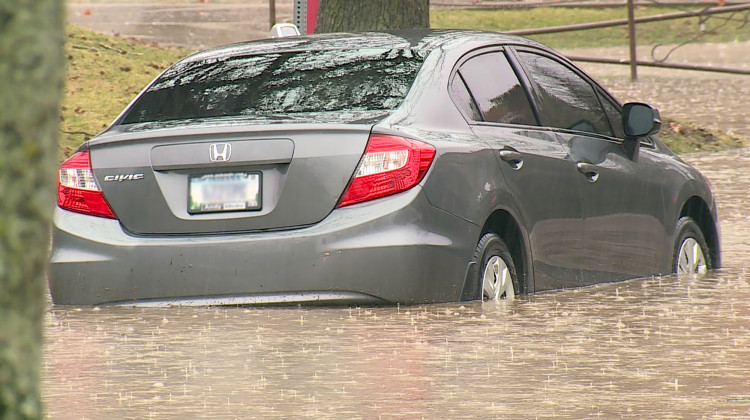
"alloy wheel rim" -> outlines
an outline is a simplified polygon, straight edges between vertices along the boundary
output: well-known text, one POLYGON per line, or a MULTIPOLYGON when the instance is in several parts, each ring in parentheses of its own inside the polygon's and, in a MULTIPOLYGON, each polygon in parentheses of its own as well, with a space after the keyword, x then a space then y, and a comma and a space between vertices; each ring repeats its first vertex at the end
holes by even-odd
POLYGON ((702 274, 707 272, 707 265, 705 256, 699 243, 693 238, 686 238, 681 244, 678 256, 677 273, 680 274, 702 274))
POLYGON ((515 293, 513 284, 508 266, 502 258, 498 256, 494 256, 490 258, 485 267, 482 284, 483 284, 483 290, 482 295, 483 299, 492 300, 497 300, 504 294, 507 299, 514 299, 515 293))

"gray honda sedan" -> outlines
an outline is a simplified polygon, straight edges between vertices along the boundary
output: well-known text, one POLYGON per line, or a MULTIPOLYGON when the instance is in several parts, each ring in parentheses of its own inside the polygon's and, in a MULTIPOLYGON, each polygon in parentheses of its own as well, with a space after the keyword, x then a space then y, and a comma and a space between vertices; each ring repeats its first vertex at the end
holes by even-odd
POLYGON ((412 32, 315 35, 241 43, 197 53, 173 65, 149 85, 104 132, 82 145, 59 169, 58 207, 55 211, 49 285, 55 304, 191 305, 283 303, 382 304, 511 298, 515 295, 667 273, 699 273, 721 265, 715 200, 705 179, 654 136, 661 124, 657 110, 640 102, 622 105, 570 61, 536 42, 501 34, 469 31, 416 31, 412 32))

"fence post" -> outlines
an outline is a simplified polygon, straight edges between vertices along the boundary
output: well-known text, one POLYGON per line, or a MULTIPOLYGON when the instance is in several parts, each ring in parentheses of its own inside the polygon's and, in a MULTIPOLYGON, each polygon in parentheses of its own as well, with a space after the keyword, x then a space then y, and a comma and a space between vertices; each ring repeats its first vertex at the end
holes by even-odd
POLYGON ((634 0, 627 0, 628 16, 629 38, 630 62, 631 77, 631 81, 633 82, 637 81, 637 70, 636 47, 636 33, 635 29, 634 6, 634 0))
POLYGON ((269 0, 269 14, 270 28, 272 28, 276 23, 276 7, 275 0, 269 0))
POLYGON ((301 34, 307 34, 307 8, 308 10, 307 0, 294 0, 294 17, 293 22, 298 28, 301 34))

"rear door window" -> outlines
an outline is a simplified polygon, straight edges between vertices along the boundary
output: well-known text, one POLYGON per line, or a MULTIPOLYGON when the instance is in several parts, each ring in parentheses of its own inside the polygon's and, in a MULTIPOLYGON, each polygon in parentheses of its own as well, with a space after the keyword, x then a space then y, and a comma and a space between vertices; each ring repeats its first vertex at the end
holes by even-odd
POLYGON ((540 103, 542 124, 559 128, 612 136, 613 132, 592 85, 570 68, 558 61, 544 55, 519 50, 519 56, 528 76, 534 82, 540 103))
POLYGON ((526 94, 515 73, 502 52, 497 51, 474 56, 463 63, 459 68, 458 72, 465 82, 480 111, 484 121, 499 123, 526 125, 538 125, 526 94))

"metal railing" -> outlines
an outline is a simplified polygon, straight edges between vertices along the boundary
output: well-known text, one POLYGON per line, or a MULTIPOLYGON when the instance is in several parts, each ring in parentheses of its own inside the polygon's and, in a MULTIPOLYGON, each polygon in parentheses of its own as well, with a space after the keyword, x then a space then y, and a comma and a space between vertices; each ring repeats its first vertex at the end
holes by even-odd
MULTIPOLYGON (((715 72, 746 75, 750 75, 750 70, 685 64, 666 63, 665 61, 669 54, 664 60, 644 61, 637 60, 635 48, 636 44, 636 37, 635 24, 691 17, 699 17, 704 18, 711 15, 723 13, 735 13, 745 11, 750 11, 750 4, 744 4, 707 8, 700 10, 670 13, 644 17, 635 18, 633 0, 627 0, 628 18, 579 24, 541 28, 507 31, 506 33, 518 35, 537 35, 620 26, 629 25, 629 59, 613 59, 571 56, 567 58, 576 61, 609 64, 626 64, 631 66, 631 77, 633 81, 637 80, 637 66, 655 67, 715 72)), ((747 15, 744 20, 743 26, 749 24, 747 15)))

